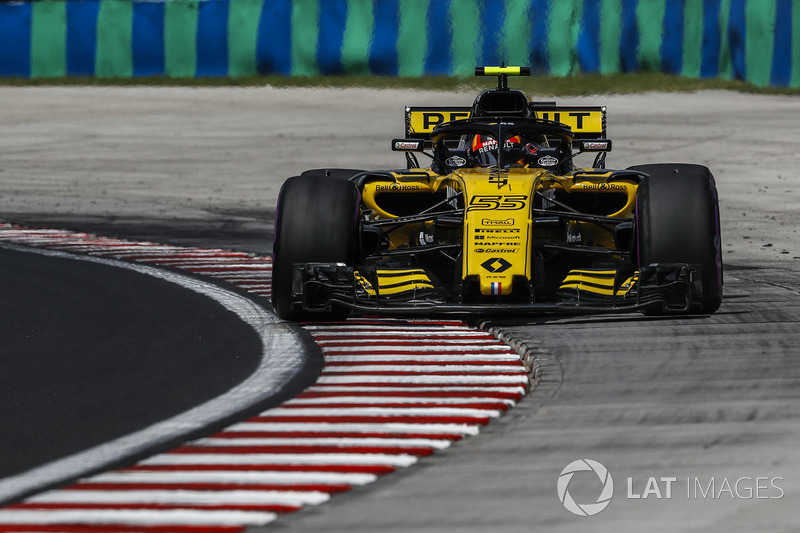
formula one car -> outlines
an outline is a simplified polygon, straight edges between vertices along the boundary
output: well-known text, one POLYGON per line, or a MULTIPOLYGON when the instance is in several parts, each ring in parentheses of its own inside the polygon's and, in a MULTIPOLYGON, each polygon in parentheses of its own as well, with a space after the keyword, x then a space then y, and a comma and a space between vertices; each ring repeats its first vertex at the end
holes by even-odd
POLYGON ((276 215, 272 292, 272 302, 278 316, 288 320, 332 320, 355 313, 399 315, 533 313, 596 313, 641 311, 647 313, 713 313, 721 305, 723 281, 718 201, 714 178, 707 167, 680 163, 638 165, 622 170, 605 169, 605 159, 613 144, 606 136, 606 107, 558 106, 551 102, 534 102, 522 91, 508 88, 508 75, 530 75, 528 67, 477 67, 475 75, 497 75, 498 87, 480 92, 471 107, 406 107, 406 137, 392 140, 392 150, 405 153, 407 168, 392 170, 315 169, 287 180, 280 191, 276 215), (596 153, 592 168, 577 168, 572 160, 581 153, 596 153), (428 155, 431 165, 421 169, 416 154, 428 155))

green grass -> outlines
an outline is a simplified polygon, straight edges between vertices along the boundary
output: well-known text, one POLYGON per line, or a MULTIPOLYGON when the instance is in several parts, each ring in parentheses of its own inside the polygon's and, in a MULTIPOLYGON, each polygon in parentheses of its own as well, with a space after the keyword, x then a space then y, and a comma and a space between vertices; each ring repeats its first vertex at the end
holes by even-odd
MULTIPOLYGON (((114 79, 86 77, 46 78, 0 78, 0 87, 5 86, 177 86, 200 87, 234 86, 270 86, 282 88, 303 87, 314 87, 343 88, 358 87, 378 89, 398 89, 464 91, 471 92, 495 86, 494 78, 458 78, 445 76, 410 78, 375 76, 327 76, 309 77, 257 76, 242 78, 175 78, 153 77, 114 79)), ((781 94, 800 95, 800 88, 759 87, 744 82, 714 78, 698 79, 655 73, 602 75, 596 74, 582 74, 565 77, 541 76, 511 78, 508 85, 536 95, 573 96, 603 94, 626 94, 648 92, 689 92, 705 90, 724 90, 762 94, 781 94)))

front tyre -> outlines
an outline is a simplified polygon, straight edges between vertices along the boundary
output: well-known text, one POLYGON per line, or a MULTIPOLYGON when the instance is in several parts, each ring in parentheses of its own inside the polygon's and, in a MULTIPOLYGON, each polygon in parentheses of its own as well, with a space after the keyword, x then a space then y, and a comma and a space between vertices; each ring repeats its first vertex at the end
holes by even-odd
POLYGON ((708 168, 699 165, 681 164, 650 164, 634 166, 629 169, 649 174, 639 186, 637 194, 636 221, 636 244, 639 268, 654 263, 681 263, 700 265, 699 298, 695 298, 693 311, 713 314, 721 305, 723 279, 718 198, 714 178, 708 168))
POLYGON ((354 184, 346 179, 318 174, 307 174, 288 179, 281 188, 278 198, 273 249, 272 292, 272 305, 279 318, 292 321, 344 319, 349 313, 344 310, 338 310, 327 313, 309 313, 297 305, 292 306, 292 291, 294 264, 313 262, 355 264, 356 224, 360 201, 358 191, 354 184))

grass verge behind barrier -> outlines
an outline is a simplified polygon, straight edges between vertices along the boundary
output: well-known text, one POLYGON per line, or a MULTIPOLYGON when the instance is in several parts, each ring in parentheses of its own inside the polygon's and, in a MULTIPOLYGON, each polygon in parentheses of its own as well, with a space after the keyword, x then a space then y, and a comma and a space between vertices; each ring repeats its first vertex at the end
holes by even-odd
MULTIPOLYGON (((459 78, 446 76, 411 78, 372 76, 320 76, 310 77, 256 76, 239 78, 177 78, 155 77, 125 78, 68 77, 60 78, 0 78, 0 86, 133 86, 242 87, 269 86, 281 88, 307 87, 339 89, 357 87, 379 89, 439 90, 472 92, 494 86, 495 82, 490 78, 459 78)), ((510 80, 509 85, 535 95, 573 96, 603 94, 627 94, 647 92, 689 92, 705 90, 726 90, 746 93, 800 95, 800 88, 759 87, 740 81, 715 78, 697 79, 656 73, 602 75, 598 74, 581 74, 565 77, 543 76, 521 77, 510 80)))

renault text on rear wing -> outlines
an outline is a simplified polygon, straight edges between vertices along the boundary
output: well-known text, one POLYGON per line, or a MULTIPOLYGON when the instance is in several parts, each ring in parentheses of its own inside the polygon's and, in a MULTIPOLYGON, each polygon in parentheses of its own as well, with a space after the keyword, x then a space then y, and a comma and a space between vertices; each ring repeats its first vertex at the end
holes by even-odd
MULTIPOLYGON (((569 126, 573 132, 575 140, 607 138, 606 123, 606 106, 557 106, 553 103, 533 103, 532 108, 537 118, 559 122, 569 126)), ((430 139, 430 134, 435 126, 451 121, 470 117, 471 107, 414 107, 406 106, 405 111, 405 137, 416 139, 430 139)))

